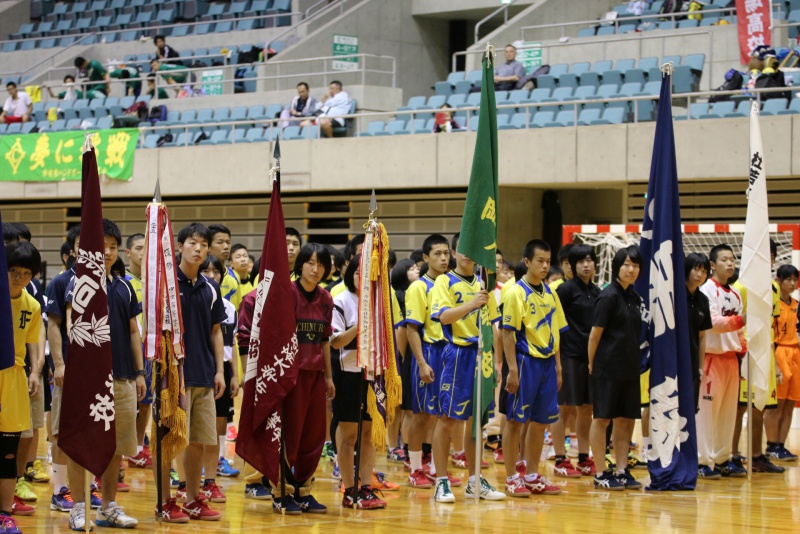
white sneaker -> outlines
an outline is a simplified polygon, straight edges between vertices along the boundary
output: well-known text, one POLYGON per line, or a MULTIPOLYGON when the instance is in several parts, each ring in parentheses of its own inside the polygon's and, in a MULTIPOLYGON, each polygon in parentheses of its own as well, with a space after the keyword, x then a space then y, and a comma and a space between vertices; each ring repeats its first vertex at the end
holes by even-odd
POLYGON ((552 444, 548 445, 544 445, 542 451, 540 459, 543 462, 554 459, 555 457, 555 453, 554 448, 552 444))
POLYGON ((440 503, 453 503, 456 501, 455 496, 452 492, 450 488, 450 484, 448 478, 437 479, 436 484, 434 498, 435 502, 440 503))
MULTIPOLYGON (((70 512, 69 521, 69 528, 74 531, 84 531, 86 522, 85 503, 75 503, 73 508, 70 512)), ((92 530, 95 525, 90 521, 89 529, 92 530)))
POLYGON ((473 482, 469 482, 465 494, 466 498, 475 499, 481 499, 494 501, 499 500, 503 500, 506 498, 506 494, 498 491, 487 482, 485 478, 481 476, 480 481, 480 488, 477 488, 473 482))
POLYGON ((135 528, 138 524, 138 520, 125 514, 123 508, 118 506, 116 502, 110 502, 106 509, 98 509, 96 515, 96 525, 102 527, 129 528, 135 528))
POLYGON ((567 452, 567 456, 571 458, 578 458, 579 456, 578 442, 577 438, 570 438, 570 444, 567 452))

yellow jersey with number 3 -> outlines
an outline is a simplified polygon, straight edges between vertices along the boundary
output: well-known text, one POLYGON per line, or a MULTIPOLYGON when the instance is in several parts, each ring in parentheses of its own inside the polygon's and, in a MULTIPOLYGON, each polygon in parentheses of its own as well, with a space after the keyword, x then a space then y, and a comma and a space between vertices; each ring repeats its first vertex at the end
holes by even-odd
MULTIPOLYGON (((477 277, 473 275, 470 280, 452 271, 437 278, 431 291, 431 315, 432 319, 440 322, 440 317, 443 312, 449 309, 458 307, 471 301, 480 290, 480 283, 477 277)), ((478 322, 481 309, 477 308, 472 310, 459 320, 449 325, 441 324, 444 337, 448 342, 461 346, 468 346, 478 342, 478 322)), ((489 292, 488 313, 485 317, 491 324, 499 320, 499 315, 496 301, 493 292, 489 292)))
POLYGON ((541 284, 541 294, 525 280, 521 279, 505 295, 503 302, 503 313, 502 328, 516 331, 516 352, 539 358, 548 358, 554 356, 556 352, 560 350, 560 332, 569 328, 557 293, 544 283, 541 284))

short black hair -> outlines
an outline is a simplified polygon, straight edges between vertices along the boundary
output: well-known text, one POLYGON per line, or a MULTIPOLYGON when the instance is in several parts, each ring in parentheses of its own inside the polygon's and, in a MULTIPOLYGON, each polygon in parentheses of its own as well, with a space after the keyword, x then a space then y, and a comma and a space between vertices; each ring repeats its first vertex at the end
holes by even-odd
POLYGON ((329 85, 333 84, 334 85, 341 89, 343 86, 342 82, 338 80, 332 80, 329 85))
POLYGON ((197 272, 201 272, 211 267, 212 267, 220 272, 220 284, 227 273, 227 269, 225 269, 220 260, 213 254, 209 253, 200 265, 197 272))
POLYGON ((770 238, 770 252, 771 256, 776 257, 777 255, 777 249, 778 251, 777 243, 774 239, 770 238))
POLYGON ((110 268, 110 275, 118 277, 124 277, 126 269, 125 265, 121 257, 117 257, 117 258, 110 268))
POLYGON ((694 252, 687 255, 685 259, 685 280, 688 280, 692 271, 695 267, 702 266, 710 276, 711 268, 709 258, 701 253, 694 252))
POLYGON ((17 87, 17 86, 16 82, 12 81, 8 81, 6 85, 7 89, 9 87, 17 87))
POLYGON ((342 268, 344 268, 346 260, 344 255, 341 250, 337 249, 332 246, 326 246, 332 259, 333 266, 337 271, 341 271, 342 268))
POLYGON ((71 74, 66 74, 63 80, 64 83, 67 83, 68 78, 69 79, 73 82, 75 81, 75 77, 71 74))
POLYGON ((192 222, 182 228, 179 232, 177 238, 177 242, 181 244, 193 236, 197 236, 203 239, 210 244, 211 239, 209 229, 204 224, 197 222, 192 222))
POLYGON ((516 52, 517 48, 512 44, 509 44, 505 45, 504 49, 510 47, 514 49, 516 52))
MULTIPOLYGON (((424 240, 421 251, 425 255, 429 255, 433 247, 437 245, 445 245, 449 247, 450 243, 448 241, 443 235, 439 234, 431 234, 424 240)), ((412 259, 414 259, 413 254, 412 255, 412 259)))
POLYGON ((503 266, 507 268, 509 271, 513 272, 514 268, 514 265, 509 261, 504 259, 503 262, 503 266))
POLYGON ((457 250, 457 246, 460 238, 460 232, 456 232, 453 236, 451 240, 450 245, 452 250, 455 251, 457 250))
POLYGON ((781 282, 791 277, 798 278, 798 269, 794 266, 790 264, 786 264, 780 266, 777 270, 776 274, 776 278, 781 282))
POLYGON ((285 230, 285 235, 288 236, 293 236, 297 238, 301 245, 302 247, 303 241, 301 235, 299 231, 293 227, 286 227, 285 230))
POLYGON ((76 224, 78 225, 73 226, 68 230, 67 235, 67 242, 69 245, 70 251, 74 251, 75 244, 75 240, 80 236, 80 224, 76 224))
POLYGON ((532 239, 527 243, 523 249, 522 254, 524 259, 532 260, 535 254, 535 250, 540 250, 546 252, 550 252, 551 250, 550 245, 546 241, 539 239, 532 239))
POLYGON ((159 39, 165 42, 166 41, 165 36, 166 35, 161 34, 157 34, 159 35, 154 36, 153 41, 154 39, 154 42, 159 40, 159 39))
POLYGON ((209 244, 216 234, 220 233, 227 234, 230 238, 232 235, 229 229, 224 225, 218 223, 212 224, 208 226, 209 244))
POLYGON ((496 255, 501 255, 499 256, 504 257, 503 253, 502 252, 499 248, 496 248, 496 255))
POLYGON ((67 241, 64 241, 61 246, 60 249, 60 257, 63 258, 63 256, 70 256, 72 252, 72 249, 67 241))
POLYGON ((619 249, 612 260, 612 280, 616 280, 618 278, 619 272, 626 259, 630 259, 635 264, 641 266, 642 262, 642 257, 638 245, 630 245, 630 246, 619 249))
POLYGON ((718 255, 722 251, 728 251, 734 254, 733 250, 731 246, 727 244, 718 244, 711 248, 709 255, 710 262, 716 263, 718 255))
POLYGON ((388 260, 387 258, 388 269, 391 270, 397 263, 397 257, 396 252, 392 249, 390 248, 388 252, 388 260))
POLYGON ((412 267, 416 266, 416 262, 409 258, 410 259, 405 259, 398 262, 391 271, 391 284, 395 291, 406 291, 410 285, 407 273, 412 267))
POLYGON ((577 271, 576 267, 577 263, 589 256, 594 263, 596 268, 598 260, 594 248, 589 245, 583 244, 572 244, 569 250, 569 253, 567 258, 573 273, 577 271))
POLYGON ((259 257, 258 259, 254 259, 254 263, 250 273, 250 280, 255 280, 256 277, 259 276, 260 272, 260 266, 261 258, 259 257))
POLYGON ((551 265, 545 278, 549 278, 554 275, 559 275, 563 277, 565 276, 565 274, 563 270, 560 266, 556 265, 551 265))
POLYGON ((130 249, 137 240, 145 238, 144 234, 140 233, 135 233, 128 237, 126 241, 126 249, 130 249))
POLYGON ((32 243, 24 241, 10 243, 5 246, 6 260, 8 269, 18 267, 30 270, 34 276, 40 272, 41 266, 41 256, 39 252, 32 243))
POLYGON ((151 72, 147 74, 147 81, 150 81, 155 82, 156 77, 156 73, 155 72, 151 72))
POLYGON ((348 290, 354 293, 358 293, 358 289, 356 285, 355 276, 355 272, 359 267, 361 256, 361 254, 358 254, 351 260, 346 269, 342 277, 343 281, 345 285, 348 290))
POLYGON ((416 263, 424 261, 423 256, 424 253, 422 248, 415 250, 411 252, 410 257, 410 259, 414 261, 416 263))
POLYGON ((528 268, 524 261, 520 260, 514 268, 514 276, 517 281, 523 278, 527 272, 528 268))
POLYGON ((561 246, 557 254, 557 259, 560 266, 564 261, 568 261, 569 255, 570 250, 576 245, 572 243, 568 243, 568 244, 561 246))
POLYGON ((118 246, 121 245, 122 240, 121 233, 118 226, 112 221, 106 218, 102 219, 103 226, 104 236, 114 237, 118 246))
POLYGON ((80 56, 79 56, 75 58, 74 62, 74 66, 79 69, 83 68, 83 65, 88 61, 84 58, 80 56))
POLYGON ((232 245, 230 252, 230 256, 232 257, 234 253, 240 250, 243 250, 248 251, 249 256, 249 252, 246 246, 240 243, 239 243, 232 245))
POLYGON ((316 254, 318 262, 324 265, 324 272, 321 279, 323 280, 327 279, 331 269, 331 259, 328 250, 324 245, 317 243, 308 243, 303 246, 299 252, 295 262, 294 273, 299 279, 302 275, 303 264, 310 260, 313 255, 316 254))
POLYGON ((309 90, 309 85, 305 82, 300 81, 296 86, 297 87, 304 86, 306 90, 309 90))
POLYGON ((348 242, 345 247, 345 253, 348 261, 356 255, 357 245, 363 245, 365 239, 365 234, 358 234, 351 238, 348 242))
POLYGON ((4 242, 14 242, 22 240, 30 241, 32 236, 28 226, 22 223, 9 222, 4 222, 2 225, 4 242))

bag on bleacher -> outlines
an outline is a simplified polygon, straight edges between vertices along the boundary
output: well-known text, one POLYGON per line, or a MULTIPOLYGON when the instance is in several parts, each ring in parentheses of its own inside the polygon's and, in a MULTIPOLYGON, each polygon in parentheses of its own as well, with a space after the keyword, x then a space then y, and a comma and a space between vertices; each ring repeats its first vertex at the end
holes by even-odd
MULTIPOLYGON (((725 75, 725 82, 714 91, 733 91, 742 89, 744 79, 742 73, 734 69, 730 69, 725 75)), ((712 95, 709 99, 709 103, 727 101, 731 100, 731 95, 712 95)))
POLYGON ((148 119, 149 114, 146 102, 136 102, 131 106, 124 111, 124 115, 138 118, 140 121, 144 121, 148 119))
MULTIPOLYGON (((783 88, 787 87, 783 71, 777 70, 769 73, 763 73, 756 79, 755 88, 783 88)), ((778 98, 783 98, 788 99, 792 97, 789 91, 783 92, 775 92, 763 93, 760 100, 764 100, 778 98)))
POLYGON ((164 105, 161 105, 152 107, 149 114, 148 120, 151 124, 155 124, 156 122, 163 121, 167 120, 167 107, 164 105))

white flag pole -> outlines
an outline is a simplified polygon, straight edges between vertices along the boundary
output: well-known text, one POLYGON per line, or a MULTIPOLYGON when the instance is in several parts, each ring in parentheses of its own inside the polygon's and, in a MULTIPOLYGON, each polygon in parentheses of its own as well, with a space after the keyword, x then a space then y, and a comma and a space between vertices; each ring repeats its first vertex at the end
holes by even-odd
MULTIPOLYGON (((478 341, 476 361, 475 378, 477 382, 476 393, 476 398, 473 405, 473 422, 475 447, 474 470, 476 488, 479 495, 481 488, 481 477, 482 441, 481 432, 482 412, 480 411, 482 407, 482 350, 482 317, 481 308, 478 311, 478 341)), ((486 289, 483 277, 483 269, 481 265, 476 264, 476 275, 478 278, 481 290, 486 289)), ((480 503, 480 497, 476 500, 480 503)), ((469 433, 472 434, 472 428, 469 433)))

